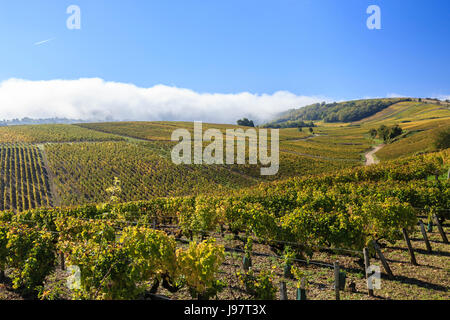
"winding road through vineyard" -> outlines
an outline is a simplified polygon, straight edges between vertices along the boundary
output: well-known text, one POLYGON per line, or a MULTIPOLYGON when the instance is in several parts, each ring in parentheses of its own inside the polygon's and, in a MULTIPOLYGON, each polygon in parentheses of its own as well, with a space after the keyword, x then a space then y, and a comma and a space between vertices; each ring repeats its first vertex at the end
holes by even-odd
POLYGON ((379 160, 376 160, 374 156, 376 152, 377 152, 383 148, 385 146, 382 144, 375 147, 370 151, 365 154, 366 162, 366 166, 371 165, 379 163, 379 160))

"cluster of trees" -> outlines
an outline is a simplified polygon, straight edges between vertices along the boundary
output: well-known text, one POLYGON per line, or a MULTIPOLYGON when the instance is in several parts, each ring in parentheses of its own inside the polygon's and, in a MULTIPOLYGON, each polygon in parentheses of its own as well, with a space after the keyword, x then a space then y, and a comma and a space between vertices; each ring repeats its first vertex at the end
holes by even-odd
POLYGON ((450 103, 450 99, 442 100, 441 100, 437 98, 431 98, 427 97, 429 98, 418 98, 418 102, 433 103, 438 104, 436 105, 441 105, 442 103, 446 103, 446 104, 450 103))
POLYGON ((380 99, 358 100, 338 103, 334 102, 328 104, 324 102, 311 105, 297 109, 293 109, 280 116, 280 118, 268 124, 269 126, 280 125, 289 122, 294 122, 300 120, 311 120, 309 121, 321 120, 332 123, 337 122, 351 122, 360 120, 368 117, 388 107, 393 104, 404 101, 411 101, 411 98, 393 98, 391 99, 380 99))
POLYGON ((242 118, 244 119, 241 119, 237 121, 237 125, 241 126, 254 127, 255 127, 253 120, 250 120, 246 118, 242 118))
MULTIPOLYGON (((311 127, 310 126, 308 130, 311 134, 314 133, 314 129, 311 127)), ((298 128, 300 132, 303 132, 303 128, 301 127, 298 128)))
POLYGON ((276 128, 274 129, 281 128, 300 128, 298 129, 305 128, 311 128, 316 127, 316 126, 313 121, 307 122, 302 121, 304 120, 298 120, 294 121, 288 121, 280 123, 274 123, 268 124, 263 126, 263 128, 276 128))
POLYGON ((382 125, 377 129, 372 129, 368 132, 372 138, 380 137, 378 138, 383 139, 384 142, 388 142, 391 141, 396 137, 397 137, 403 133, 403 132, 402 128, 397 125, 391 126, 393 127, 388 127, 384 125, 382 125))

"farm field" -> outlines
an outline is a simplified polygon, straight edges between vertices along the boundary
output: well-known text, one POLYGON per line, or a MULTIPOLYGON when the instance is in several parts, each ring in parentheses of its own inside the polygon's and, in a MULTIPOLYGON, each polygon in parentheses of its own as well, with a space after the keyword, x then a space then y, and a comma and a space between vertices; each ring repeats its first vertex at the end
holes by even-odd
POLYGON ((357 145, 350 143, 340 142, 330 143, 330 141, 327 141, 315 139, 310 141, 298 141, 287 143, 282 144, 282 151, 286 150, 291 152, 302 153, 319 157, 333 159, 353 160, 359 163, 361 154, 367 150, 369 146, 361 144, 362 145, 357 145))
POLYGON ((431 103, 423 103, 415 101, 411 101, 407 102, 402 102, 394 104, 372 116, 355 123, 365 123, 378 122, 382 121, 386 123, 402 122, 407 123, 407 121, 416 121, 431 120, 441 118, 445 118, 448 120, 450 117, 450 113, 448 105, 439 105, 431 103))
POLYGON ((103 312, 132 314, 142 305, 144 314, 176 319, 212 319, 287 320, 330 313, 351 318, 364 316, 352 304, 368 304, 367 313, 388 315, 382 304, 405 305, 408 312, 417 309, 436 311, 419 305, 428 301, 450 303, 450 43, 450 0, 416 1, 299 0, 295 1, 87 1, 3 1, 0 6, 2 43, 0 77, 0 307, 11 305, 13 314, 51 308, 40 315, 55 313, 54 305, 74 305, 78 314, 83 306, 99 305, 103 312))
MULTIPOLYGON (((94 130, 100 132, 115 134, 122 136, 151 141, 171 141, 172 132, 176 129, 187 129, 193 136, 193 123, 187 122, 166 122, 163 121, 159 122, 118 122, 92 123, 78 124, 80 127, 94 130)), ((295 128, 288 128, 280 131, 280 141, 284 140, 297 139, 312 136, 307 132, 300 132, 295 128)), ((225 136, 225 129, 242 129, 246 130, 250 128, 235 125, 223 124, 217 124, 203 123, 203 130, 205 131, 212 128, 221 130, 225 136)))
MULTIPOLYGON (((417 266, 412 265, 405 242, 400 240, 386 246, 383 251, 392 271, 396 275, 395 279, 389 279, 386 273, 382 274, 382 287, 376 291, 373 297, 368 296, 365 276, 360 255, 354 255, 340 251, 318 251, 314 253, 309 264, 299 262, 295 265, 302 269, 308 282, 307 298, 311 300, 335 300, 333 263, 338 260, 342 269, 346 272, 346 287, 340 294, 341 300, 450 300, 450 283, 447 276, 450 265, 447 255, 449 254, 448 245, 444 244, 437 231, 429 233, 429 240, 433 242, 434 254, 429 254, 426 250, 420 231, 411 232, 412 244, 416 252, 417 266)), ((242 241, 225 238, 218 238, 217 243, 236 250, 226 252, 226 260, 217 278, 231 285, 217 296, 222 300, 244 299, 255 299, 246 290, 236 273, 244 273, 242 262, 244 246, 242 241)), ((254 251, 261 254, 252 256, 252 269, 256 275, 270 269, 276 289, 279 282, 286 282, 288 300, 296 300, 298 282, 295 278, 285 277, 283 257, 278 258, 268 246, 263 244, 254 244, 254 251)), ((177 300, 191 299, 188 289, 183 289, 174 294, 162 287, 161 294, 177 300)), ((280 290, 274 290, 273 299, 280 300, 280 290)), ((447 234, 450 230, 447 223, 443 228, 447 234)), ((379 264, 379 260, 375 260, 374 264, 379 264)))
POLYGON ((405 137, 386 146, 381 150, 376 153, 377 157, 382 160, 388 160, 397 158, 403 156, 412 155, 416 153, 423 152, 429 152, 437 150, 433 144, 433 142, 437 133, 449 125, 444 123, 445 124, 437 124, 433 129, 421 131, 422 130, 413 131, 410 133, 405 135, 405 137))
MULTIPOLYGON (((386 247, 383 251, 396 278, 392 280, 388 278, 386 273, 382 272, 382 286, 380 290, 375 290, 373 298, 368 296, 365 276, 359 257, 339 252, 315 252, 312 260, 323 262, 323 266, 298 262, 297 266, 303 269, 308 280, 307 300, 335 300, 334 281, 333 269, 326 265, 331 265, 338 260, 342 269, 346 272, 346 288, 340 292, 341 300, 446 300, 450 298, 448 290, 450 286, 448 274, 449 264, 448 260, 449 246, 443 243, 437 231, 428 234, 434 250, 433 254, 427 253, 419 230, 411 234, 412 244, 415 250, 419 266, 411 265, 407 247, 404 241, 398 241, 386 247)), ((225 261, 221 268, 217 278, 231 285, 218 294, 217 298, 229 300, 238 299, 254 299, 246 290, 235 273, 244 272, 242 264, 243 254, 243 248, 242 241, 225 238, 219 238, 216 243, 235 249, 237 252, 227 252, 225 261)), ((268 256, 252 256, 252 268, 256 274, 264 270, 272 270, 274 287, 282 281, 286 283, 288 300, 296 300, 297 281, 284 276, 283 260, 274 257, 274 253, 266 245, 254 244, 254 251, 268 256)), ((47 276, 44 289, 50 299, 52 293, 57 292, 56 299, 72 299, 73 293, 66 287, 61 285, 67 280, 67 271, 60 270, 61 265, 57 265, 53 273, 47 276)), ((184 288, 175 293, 160 287, 159 294, 175 300, 187 300, 192 299, 188 289, 184 288)), ((12 289, 9 284, 0 285, 0 300, 21 300, 25 298, 12 289)), ((275 289, 273 299, 280 299, 280 292, 275 289)), ((444 224, 444 231, 448 234, 450 230, 449 224, 444 224)), ((187 248, 186 244, 180 244, 180 248, 187 248)), ((372 263, 381 264, 377 259, 372 263)))
POLYGON ((338 144, 346 143, 364 146, 370 148, 371 144, 378 143, 369 138, 368 131, 373 128, 377 128, 381 125, 391 126, 398 125, 402 128, 404 132, 402 136, 384 147, 375 154, 382 161, 389 160, 412 155, 418 153, 436 151, 433 142, 436 136, 437 132, 450 127, 450 110, 448 105, 438 105, 434 103, 424 103, 416 101, 408 101, 394 104, 372 116, 356 122, 347 124, 331 124, 319 122, 319 127, 315 129, 317 133, 325 135, 314 139, 316 141, 324 140, 325 142, 339 139, 338 144))
MULTIPOLYGON (((435 133, 449 125, 448 112, 444 107, 431 104, 420 104, 411 101, 397 103, 363 121, 347 124, 317 122, 312 134, 306 129, 300 131, 296 128, 280 129, 280 171, 274 176, 261 177, 260 172, 261 165, 234 165, 228 166, 212 165, 201 168, 203 166, 176 166, 171 163, 170 154, 175 142, 170 141, 171 133, 174 129, 185 128, 193 132, 193 123, 179 122, 129 122, 68 125, 13 126, 0 128, 0 140, 4 143, 13 142, 38 144, 48 160, 52 184, 55 190, 48 201, 63 205, 72 205, 105 201, 108 196, 105 191, 117 176, 125 185, 127 193, 122 195, 124 201, 147 199, 156 196, 175 196, 201 193, 206 191, 223 192, 244 187, 254 186, 261 182, 278 180, 301 175, 326 172, 348 168, 364 164, 364 154, 371 150, 372 146, 380 143, 371 139, 368 134, 369 130, 383 124, 394 124, 399 123, 405 132, 401 138, 385 146, 375 154, 376 158, 384 161, 423 152, 435 151, 432 141, 435 133), (412 120, 398 121, 399 114, 412 120), (393 115, 395 119, 388 118, 393 115)), ((226 129, 247 128, 227 125, 203 124, 203 130, 218 128, 225 134, 226 129)), ((14 201, 11 209, 23 208, 14 201)))
POLYGON ((169 196, 179 196, 203 193, 219 193, 250 186, 266 181, 303 174, 319 173, 343 168, 351 167, 352 163, 312 158, 283 152, 280 156, 280 170, 277 175, 264 178, 260 176, 260 166, 240 165, 218 165, 204 166, 174 165, 166 153, 154 148, 153 144, 148 145, 122 142, 106 142, 102 143, 48 144, 45 148, 49 163, 49 168, 53 172, 58 192, 61 196, 63 205, 74 205, 78 204, 102 202, 108 200, 108 195, 105 191, 117 176, 122 183, 126 193, 121 195, 121 201, 144 200, 154 197, 169 196))
MULTIPOLYGON (((182 128, 193 131, 193 124, 185 122, 132 122, 0 127, 0 299, 151 299, 161 295, 173 299, 280 299, 279 282, 286 282, 289 299, 295 299, 298 283, 305 280, 308 299, 335 299, 334 262, 346 273, 346 289, 340 292, 340 299, 449 299, 449 247, 436 225, 440 223, 445 236, 449 231, 450 196, 449 182, 445 179, 450 165, 449 149, 439 150, 433 144, 435 135, 450 125, 448 109, 428 103, 409 101, 396 103, 366 119, 351 123, 328 123, 316 120, 314 129, 280 128, 280 168, 275 176, 260 176, 261 165, 175 165, 171 160, 171 151, 176 142, 170 141, 172 130, 182 128), (364 269, 363 250, 367 248, 371 263, 382 265, 373 241, 380 246, 395 277, 389 278, 386 269, 382 269, 382 287, 369 297, 364 269), (404 132, 377 151, 378 165, 365 166, 365 154, 383 142, 370 136, 369 130, 397 123, 404 132), (66 287, 69 266, 79 266, 83 279, 76 290, 66 287), (428 253, 418 221, 425 223, 433 251, 428 253), (403 232, 409 235, 418 265, 411 263, 403 232), (245 265, 249 259, 253 262, 250 271, 245 265)), ((227 128, 249 129, 232 125, 203 124, 203 130, 216 128, 224 132, 227 128)))
POLYGON ((160 156, 150 148, 131 143, 121 142, 109 142, 105 143, 51 144, 46 147, 50 167, 55 176, 56 185, 62 198, 62 203, 67 206, 92 202, 102 202, 108 200, 108 195, 105 190, 116 176, 121 181, 124 192, 121 196, 121 201, 144 200, 152 197, 171 196, 180 196, 216 190, 237 188, 252 185, 252 179, 235 174, 224 167, 216 166, 207 169, 202 166, 175 165, 170 160, 160 156))
MULTIPOLYGON (((262 177, 260 173, 261 165, 243 165, 177 166, 171 163, 170 152, 175 143, 170 141, 171 129, 186 128, 192 132, 192 123, 155 123, 139 122, 137 123, 104 123, 96 124, 21 126, 0 128, 0 134, 3 144, 13 141, 38 146, 47 160, 51 184, 54 188, 53 193, 49 195, 49 202, 39 204, 47 206, 53 203, 60 205, 72 205, 105 201, 109 198, 106 191, 116 176, 121 180, 127 193, 123 194, 121 200, 127 201, 148 199, 157 196, 177 196, 207 192, 225 192, 238 188, 254 186, 261 182, 283 179, 298 175, 326 172, 354 166, 361 162, 361 155, 369 145, 350 147, 345 152, 338 152, 340 140, 330 142, 322 137, 292 129, 283 129, 280 133, 280 168, 277 175, 262 177)), ((5 209, 20 210, 24 208, 15 201, 5 209)), ((228 128, 235 129, 239 126, 217 125, 224 132, 228 128)), ((213 124, 204 124, 203 131, 217 126, 213 124)), ((19 176, 18 184, 26 184, 25 177, 19 176)))
POLYGON ((49 187, 48 175, 44 166, 40 149, 35 146, 22 143, 18 144, 0 144, 0 168, 1 172, 0 189, 0 210, 15 210, 19 211, 39 207, 52 206, 52 200, 49 187))
POLYGON ((38 125, 16 126, 0 127, 0 143, 18 143, 22 142, 29 143, 58 142, 68 142, 91 141, 108 141, 115 140, 117 141, 124 140, 124 138, 112 135, 85 129, 74 125, 56 124, 50 125, 38 125))
MULTIPOLYGON (((448 299, 448 246, 435 227, 428 233, 433 251, 427 253, 417 223, 420 218, 425 224, 434 211, 444 220, 448 217, 449 195, 448 181, 428 181, 428 175, 448 167, 450 159, 448 151, 409 158, 368 167, 360 167, 314 176, 293 178, 216 196, 193 196, 178 198, 164 198, 128 203, 111 203, 68 208, 41 209, 22 212, 15 215, 0 214, 0 235, 6 236, 8 251, 20 245, 17 235, 24 241, 35 241, 28 254, 32 257, 37 248, 45 255, 29 266, 26 278, 16 272, 28 263, 11 253, 7 255, 5 275, 12 279, 12 284, 3 286, 0 293, 4 297, 14 297, 20 289, 45 299, 137 299, 157 294, 176 299, 214 298, 225 299, 277 299, 280 280, 286 283, 288 295, 293 299, 297 281, 306 279, 308 299, 335 299, 333 263, 337 262, 346 275, 346 289, 339 293, 342 299, 448 299), (387 278, 386 271, 382 271, 382 286, 369 298, 365 285, 362 249, 368 245, 372 263, 380 265, 379 258, 373 254, 372 241, 379 243, 394 275, 392 279, 387 278), (72 292, 63 285, 68 277, 56 255, 61 250, 67 265, 78 265, 85 276, 80 288, 72 292), (409 234, 414 248, 417 265, 412 265, 400 229, 409 234), (252 260, 252 270, 247 272, 243 265, 243 255, 252 260), (286 265, 290 266, 294 278, 285 273, 286 265), (37 279, 46 280, 42 290, 37 279), (263 290, 256 290, 255 285, 264 284, 263 290), (111 285, 102 286, 105 281, 111 285)), ((448 232, 448 223, 443 223, 443 230, 448 232)))

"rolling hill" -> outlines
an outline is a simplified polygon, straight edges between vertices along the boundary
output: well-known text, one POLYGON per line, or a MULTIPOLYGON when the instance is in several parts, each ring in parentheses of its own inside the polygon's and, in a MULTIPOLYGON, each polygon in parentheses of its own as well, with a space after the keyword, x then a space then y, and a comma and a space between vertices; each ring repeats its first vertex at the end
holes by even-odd
POLYGON ((296 123, 307 120, 314 121, 322 121, 331 123, 340 122, 354 122, 371 116, 385 109, 394 104, 404 101, 410 101, 410 98, 394 98, 390 99, 367 99, 335 103, 318 103, 297 109, 293 109, 283 113, 276 119, 263 126, 268 127, 297 127, 296 123))
MULTIPOLYGON (((332 107, 309 129, 280 128, 280 168, 275 176, 260 176, 261 163, 254 165, 176 165, 171 160, 172 130, 184 128, 191 132, 194 124, 185 122, 127 122, 0 127, 0 275, 19 287, 0 286, 0 299, 30 297, 68 299, 91 298, 114 299, 142 299, 148 292, 166 295, 174 299, 196 298, 195 290, 207 271, 211 289, 218 283, 231 284, 245 298, 258 298, 248 285, 249 281, 263 281, 270 293, 265 299, 275 299, 279 281, 285 282, 291 296, 295 295, 297 281, 286 275, 286 267, 295 266, 296 277, 305 277, 309 282, 307 299, 331 299, 335 298, 333 265, 337 260, 353 289, 340 292, 343 299, 448 299, 448 246, 444 239, 449 224, 443 222, 442 233, 427 231, 434 251, 426 249, 417 223, 436 213, 435 223, 449 218, 449 181, 445 177, 450 165, 450 148, 438 151, 434 145, 434 135, 450 126, 450 112, 447 106, 426 101, 385 99, 379 101, 351 102, 332 107), (395 276, 387 279, 383 276, 383 286, 372 296, 367 295, 367 284, 362 258, 364 249, 374 252, 374 241, 381 245, 395 276), (61 289, 57 283, 65 283, 69 274, 61 269, 66 265, 80 265, 80 273, 87 281, 80 283, 79 290, 61 289), (402 134, 384 144, 369 134, 369 130, 396 125, 402 128, 402 134), (416 251, 417 264, 408 263, 408 249, 403 239, 405 234, 409 235, 416 251), (343 111, 355 122, 330 122, 327 117, 343 111), (237 272, 243 263, 243 254, 252 259, 252 273, 237 272), (377 145, 376 156, 381 163, 369 166, 366 156, 377 145), (120 266, 119 271, 110 272, 113 265, 120 266), (364 112, 358 111, 356 105, 363 106, 364 112)), ((204 124, 203 130, 237 128, 232 125, 204 124)), ((219 299, 233 299, 235 294, 217 289, 219 299)), ((379 263, 371 256, 372 263, 379 263)))
MULTIPOLYGON (((122 195, 122 201, 142 200, 154 197, 181 196, 211 192, 219 193, 255 186, 262 182, 276 181, 298 176, 324 173, 363 165, 366 161, 365 155, 376 145, 382 144, 379 140, 370 138, 369 131, 383 125, 388 126, 399 125, 403 130, 403 134, 381 148, 375 154, 374 162, 395 159, 420 153, 435 151, 434 138, 438 132, 450 126, 450 109, 444 104, 439 105, 432 101, 423 102, 416 99, 378 99, 345 102, 327 105, 316 105, 289 112, 283 119, 290 121, 313 119, 315 127, 310 131, 305 129, 301 131, 297 128, 284 128, 280 130, 280 168, 275 176, 260 176, 261 165, 211 165, 207 166, 185 165, 177 166, 172 163, 170 154, 175 142, 170 141, 172 132, 176 129, 185 128, 192 133, 193 125, 187 122, 122 122, 11 126, 0 127, 0 145, 2 149, 0 165, 4 172, 0 186, 0 208, 16 210, 37 206, 44 195, 49 197, 48 202, 60 205, 72 205, 101 202, 108 199, 107 189, 116 176, 121 180, 126 191, 122 195), (327 120, 333 115, 343 114, 357 120, 353 122, 331 122, 327 120), (41 188, 37 183, 47 186, 46 194, 39 195, 41 188), (25 154, 29 149, 34 151, 32 157, 25 154), (359 119, 363 114, 368 117, 359 119)), ((228 128, 236 129, 240 126, 217 124, 203 124, 203 130, 216 128, 224 132, 228 128)), ((274 121, 282 125, 281 118, 274 121)))
MULTIPOLYGON (((325 135, 329 138, 318 137, 308 142, 324 140, 332 141, 331 137, 338 137, 342 138, 346 136, 350 139, 360 139, 366 137, 370 129, 378 129, 381 125, 390 126, 398 125, 404 130, 402 135, 375 153, 380 160, 388 160, 423 152, 436 151, 434 141, 438 133, 450 127, 450 104, 434 100, 410 99, 376 99, 374 100, 362 100, 332 104, 314 105, 299 109, 290 111, 278 118, 265 125, 265 127, 295 125, 297 121, 313 120, 317 127, 313 130, 318 134, 325 135), (350 122, 336 122, 330 119, 340 114, 355 120, 350 122), (362 110, 369 108, 370 112, 359 111, 357 106, 364 106, 362 110), (361 118, 362 114, 366 116, 361 118)), ((362 139, 366 142, 377 143, 377 140, 362 139)))

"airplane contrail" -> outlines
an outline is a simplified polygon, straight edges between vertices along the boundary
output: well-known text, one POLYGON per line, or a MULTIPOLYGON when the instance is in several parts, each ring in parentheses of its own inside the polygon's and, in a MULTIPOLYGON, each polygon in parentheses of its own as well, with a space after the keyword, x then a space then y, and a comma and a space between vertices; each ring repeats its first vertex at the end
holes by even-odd
POLYGON ((38 46, 51 41, 55 40, 57 38, 52 38, 38 42, 34 43, 35 46, 38 46))

